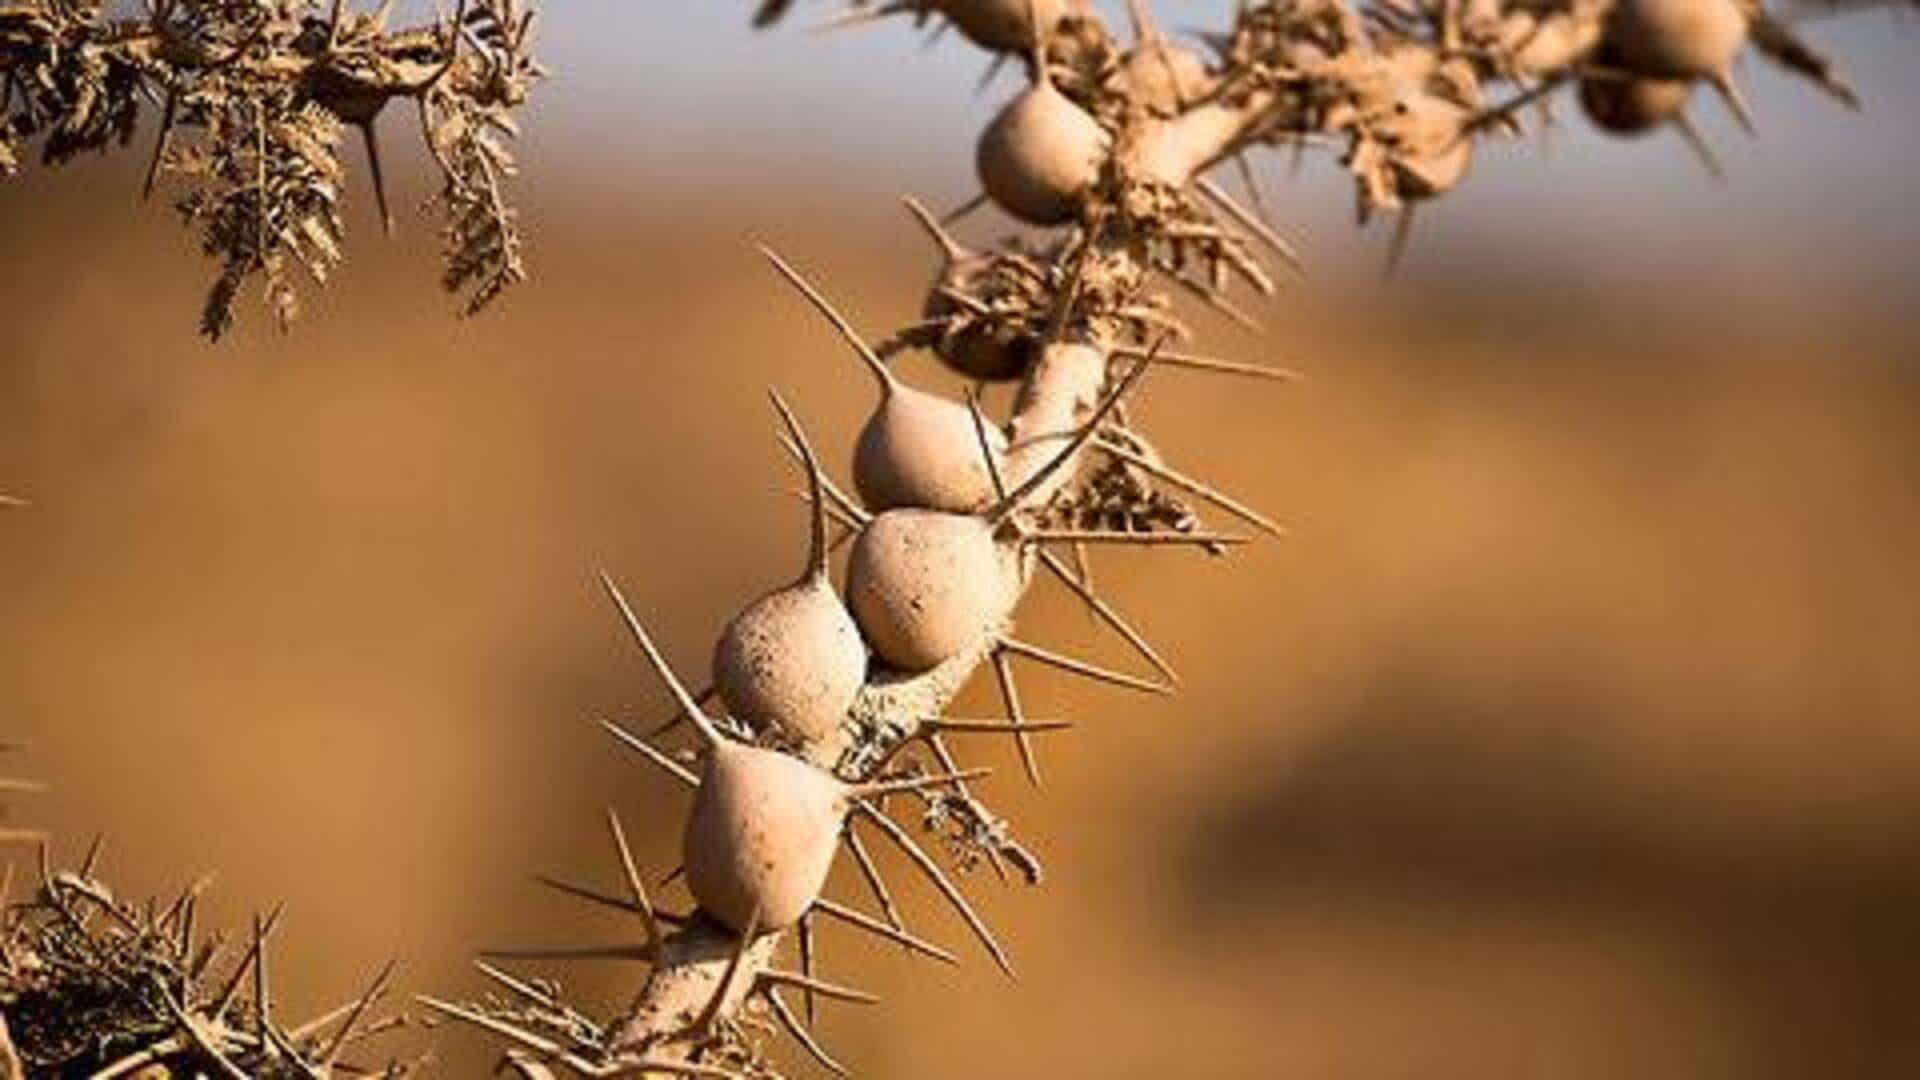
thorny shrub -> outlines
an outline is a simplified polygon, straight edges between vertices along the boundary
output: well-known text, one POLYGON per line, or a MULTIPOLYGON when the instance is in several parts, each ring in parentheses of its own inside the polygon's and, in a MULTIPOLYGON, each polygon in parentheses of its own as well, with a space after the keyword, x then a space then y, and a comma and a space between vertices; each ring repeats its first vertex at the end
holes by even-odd
MULTIPOLYGON (((816 1000, 872 1000, 817 974, 816 922, 831 921, 950 963, 954 957, 908 928, 862 837, 874 831, 901 849, 1006 971, 1011 960, 944 866, 910 832, 916 824, 961 872, 983 867, 1038 883, 1040 862, 981 800, 949 744, 953 735, 1011 736, 1032 781, 1040 781, 1032 736, 1066 725, 1028 719, 1014 679, 1015 663, 1041 663, 1124 688, 1165 693, 1174 673, 1142 634, 1094 590, 1086 553, 1101 544, 1184 545, 1218 555, 1248 538, 1208 527, 1215 514, 1277 536, 1277 522, 1168 462, 1130 407, 1149 368, 1288 378, 1277 369, 1182 351, 1169 285, 1244 323, 1234 284, 1270 293, 1298 260, 1261 205, 1245 206, 1208 174, 1232 162, 1258 197, 1246 156, 1259 148, 1333 148, 1352 178, 1359 218, 1398 214, 1389 262, 1399 259, 1415 209, 1459 186, 1484 140, 1520 134, 1529 105, 1544 113, 1564 86, 1604 132, 1633 135, 1671 123, 1712 163, 1686 112, 1696 85, 1712 89, 1744 125, 1753 123, 1731 68, 1747 45, 1850 106, 1856 98, 1830 63, 1756 0, 1253 0, 1198 48, 1168 39, 1139 0, 1124 42, 1081 0, 854 0, 835 26, 899 18, 951 27, 1002 63, 1024 65, 1027 83, 990 122, 975 146, 982 196, 940 219, 909 198, 907 208, 934 244, 939 263, 916 322, 870 337, 777 254, 768 258, 874 376, 880 400, 855 445, 852 495, 824 476, 785 405, 786 445, 807 469, 815 525, 807 574, 730 620, 713 664, 724 716, 700 711, 715 691, 689 692, 610 578, 605 584, 632 637, 679 706, 675 719, 646 735, 606 723, 614 737, 694 793, 680 861, 693 904, 675 912, 651 895, 615 815, 608 811, 621 884, 611 890, 549 878, 557 890, 636 917, 636 942, 499 956, 635 960, 648 969, 629 1005, 606 1018, 567 1002, 560 987, 483 964, 496 992, 468 1004, 426 999, 434 1012, 484 1028, 505 1041, 504 1064, 526 1075, 779 1076, 763 1035, 783 1030, 824 1069, 843 1072, 813 1032, 816 1000), (1014 636, 1014 609, 1036 574, 1058 581, 1139 654, 1154 676, 1105 669, 1014 636), (1018 383, 1008 416, 908 386, 887 361, 922 348, 967 378, 1018 383), (953 235, 949 225, 984 201, 1043 231, 976 248, 953 235), (944 715, 978 666, 990 668, 1007 710, 1003 720, 944 715), (822 894, 828 864, 842 847, 868 885, 877 914, 822 894), (834 591, 819 555, 828 518, 848 548, 844 599, 834 591), (864 682, 850 681, 849 625, 865 646, 864 682), (681 751, 660 740, 685 720, 699 738, 681 751)), ((754 17, 764 27, 788 13, 789 0, 767 0, 754 17)))

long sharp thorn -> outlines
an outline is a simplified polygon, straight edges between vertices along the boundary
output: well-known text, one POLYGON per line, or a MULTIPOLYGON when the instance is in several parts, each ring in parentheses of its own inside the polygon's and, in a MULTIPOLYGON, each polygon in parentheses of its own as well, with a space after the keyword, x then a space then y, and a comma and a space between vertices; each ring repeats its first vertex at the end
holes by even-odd
POLYGON ((1265 328, 1262 323, 1212 287, 1177 273, 1169 273, 1170 280, 1193 295, 1229 321, 1252 334, 1265 334, 1265 328))
POLYGON ((151 199, 169 142, 177 109, 177 91, 169 89, 160 120, 154 149, 142 185, 142 201, 151 199))
MULTIPOLYGON (((188 955, 192 950, 197 921, 198 895, 188 897, 180 922, 180 928, 177 947, 182 955, 188 955)), ((198 978, 201 972, 190 970, 183 975, 183 982, 189 977, 198 978)))
MULTIPOLYGON (((849 531, 857 532, 861 527, 861 522, 849 515, 840 507, 829 499, 823 506, 824 515, 830 525, 838 526, 842 537, 849 531)), ((784 488, 783 493, 811 506, 812 501, 808 491, 796 488, 784 488)), ((838 547, 830 536, 824 547, 830 553, 838 547)))
POLYGON ((474 960, 474 967, 488 978, 500 984, 509 990, 535 1004, 550 1008, 558 1003, 552 994, 533 984, 527 982, 498 967, 481 960, 474 960))
POLYGON ((1096 616, 1124 639, 1170 682, 1176 684, 1180 681, 1177 673, 1159 654, 1140 632, 1129 623, 1109 604, 1074 576, 1058 557, 1041 548, 1038 553, 1041 564, 1068 588, 1079 596, 1096 616))
POLYGON ((911 3, 896 2, 883 5, 877 8, 856 8, 815 24, 808 29, 810 33, 827 33, 858 26, 883 19, 892 15, 911 10, 911 3))
POLYGON ((1103 440, 1098 444, 1103 451, 1134 465, 1166 482, 1207 500, 1218 507, 1277 538, 1284 538, 1289 534, 1286 528, 1243 503, 1208 485, 1132 449, 1119 444, 1103 440))
POLYGON ((750 913, 745 927, 739 932, 735 948, 730 957, 722 976, 704 1010, 694 1026, 695 1031, 711 1034, 730 994, 746 955, 758 935, 760 920, 760 911, 757 905, 750 913))
MULTIPOLYGON (((1290 369, 1217 358, 1170 350, 1165 350, 1151 358, 1151 362, 1158 365, 1292 382, 1304 381, 1303 374, 1290 369)), ((1140 359, 1148 355, 1146 351, 1127 347, 1114 349, 1114 355, 1140 359)))
POLYGON ((1686 111, 1682 110, 1673 119, 1674 126, 1692 153, 1714 181, 1724 184, 1727 178, 1723 167, 1711 145, 1686 111))
POLYGON ((651 1073, 725 1080, 738 1080, 737 1074, 725 1068, 642 1057, 620 1058, 618 1073, 609 1073, 607 1069, 573 1053, 557 1042, 482 1013, 440 999, 419 995, 415 1000, 429 1010, 488 1031, 517 1043, 546 1057, 556 1059, 585 1078, 610 1075, 643 1076, 651 1073))
POLYGON ((801 274, 769 246, 761 245, 758 250, 774 267, 840 335, 856 352, 877 381, 883 397, 890 395, 898 388, 898 380, 866 340, 826 297, 801 274))
POLYGON ((949 226, 969 215, 983 206, 988 202, 989 196, 982 191, 940 217, 940 223, 944 226, 949 226))
MULTIPOLYGON (((191 898, 197 897, 213 883, 213 875, 203 875, 183 890, 161 915, 157 924, 161 930, 171 930, 184 913, 191 898)), ((8 871, 12 869, 9 863, 8 871)))
MULTIPOLYGON (((677 710, 672 717, 658 724, 648 735, 649 739, 656 738, 673 730, 685 721, 685 714, 677 710)), ((710 682, 692 695, 696 703, 703 706, 709 703, 717 692, 717 687, 710 682)))
POLYGON ((988 474, 996 501, 1005 499, 1007 494, 1004 479, 987 436, 988 422, 981 409, 979 392, 976 388, 967 395, 967 402, 977 446, 981 454, 984 467, 988 474))
POLYGON ((104 850, 105 838, 105 833, 96 833, 91 841, 78 872, 79 877, 85 880, 92 880, 98 868, 104 850))
MULTIPOLYGON (((773 986, 767 986, 764 992, 777 1018, 790 1035, 825 1069, 837 1076, 845 1077, 850 1075, 845 1068, 829 1055, 812 1034, 807 1025, 802 1024, 773 986)), ((816 1020, 811 1010, 808 1015, 808 1025, 816 1020)), ((813 997, 809 991, 806 1001, 811 1002, 813 997)))
POLYGON ((1472 133, 1490 128, 1502 123, 1514 113, 1538 101, 1542 101, 1566 82, 1570 76, 1564 72, 1559 72, 1545 78, 1509 100, 1482 110, 1467 120, 1461 127, 1460 138, 1470 137, 1472 133))
POLYGON ((932 859, 899 825, 870 803, 860 802, 855 804, 929 879, 955 909, 978 938, 999 967, 1011 978, 1017 977, 1007 955, 984 922, 974 910, 963 894, 932 859))
POLYGON ((480 957, 491 960, 591 961, 596 960, 650 960, 653 954, 647 946, 622 944, 597 946, 485 949, 477 953, 480 957))
POLYGON ((1394 229, 1389 244, 1383 276, 1393 277, 1402 263, 1409 245, 1416 215, 1415 204, 1409 203, 1401 208, 1395 219, 1394 229))
POLYGON ((908 195, 902 197, 902 203, 949 262, 958 260, 970 254, 927 208, 915 197, 908 195))
POLYGON ((921 729, 933 732, 972 733, 1007 733, 1017 730, 1024 730, 1030 733, 1045 733, 1069 730, 1076 726, 1073 722, 1064 720, 1028 721, 1017 723, 1000 720, 976 720, 941 717, 924 719, 918 723, 921 729))
MULTIPOLYGON (((533 877, 536 882, 561 894, 606 908, 630 914, 641 914, 641 910, 633 901, 559 878, 551 875, 536 873, 533 877)), ((688 922, 686 918, 664 910, 654 909, 654 918, 664 925, 680 926, 688 922)))
POLYGON ((1721 96, 1735 120, 1745 133, 1751 136, 1757 135, 1757 128, 1750 108, 1741 90, 1730 74, 1725 74, 1709 79, 1711 84, 1721 96))
POLYGON ((598 574, 603 587, 618 609, 631 635, 643 651, 659 677, 665 682, 685 715, 694 723, 706 745, 710 748, 721 745, 724 737, 705 714, 675 674, 651 638, 612 578, 604 569, 598 574))
POLYGON ((1007 60, 1008 53, 1003 52, 996 53, 983 73, 975 89, 976 94, 984 93, 1002 71, 1007 60))
POLYGON ((940 774, 892 779, 881 779, 850 786, 847 790, 851 798, 866 799, 891 794, 918 791, 940 786, 961 784, 991 775, 992 770, 983 768, 955 770, 940 774))
MULTIPOLYGON (((798 946, 803 973, 810 977, 814 976, 816 958, 814 929, 811 910, 801 917, 797 928, 798 946)), ((817 1023, 817 998, 811 988, 804 988, 803 993, 803 1002, 808 1024, 817 1023)), ((772 997, 772 988, 768 987, 768 993, 772 997)))
POLYGON ((1265 226, 1272 229, 1272 215, 1263 189, 1259 183, 1246 153, 1242 152, 1232 156, 1243 186, 1246 190, 1254 212, 1265 226))
POLYGON ((1060 529, 1037 529, 1026 532, 1027 539, 1043 542, 1075 542, 1154 546, 1181 545, 1211 547, 1246 544, 1251 539, 1242 535, 1208 532, 1145 531, 1060 529))
MULTIPOLYGON (((1151 362, 1151 355, 1136 362, 1061 450, 1010 492, 999 499, 985 515, 988 520, 998 524, 1004 522, 1026 498, 1048 481, 1054 473, 1065 467, 1097 432, 1099 428, 1144 376, 1151 362)), ((1164 343, 1164 335, 1157 341, 1164 343)))
POLYGON ((264 923, 257 931, 249 952, 236 967, 221 991, 216 997, 208 1014, 215 1023, 220 1022, 240 989, 245 975, 251 970, 255 953, 261 949, 276 927, 284 909, 277 905, 269 914, 264 923))
POLYGON ((873 893, 888 921, 895 929, 905 932, 905 925, 898 908, 874 860, 855 830, 849 826, 842 834, 859 871, 873 893))
POLYGON ((384 235, 391 238, 394 231, 394 220, 389 205, 376 127, 377 119, 371 118, 359 125, 369 164, 370 178, 374 188, 376 203, 384 235))
POLYGON ((320 1032, 335 1024, 348 1014, 357 1003, 357 999, 337 1006, 289 1030, 286 1034, 286 1041, 296 1045, 306 1042, 320 1032))
POLYGON ((764 984, 793 986, 797 988, 810 989, 824 998, 858 1004, 878 1004, 881 1000, 877 995, 798 973, 769 968, 760 973, 759 980, 764 984))
POLYGON ((267 962, 267 950, 265 946, 263 921, 257 913, 253 917, 253 945, 252 949, 255 1023, 258 1035, 264 1040, 271 1026, 271 999, 269 989, 267 962))
POLYGON ((1037 759, 1029 734, 1025 728, 1025 718, 1012 669, 1003 652, 995 650, 991 658, 997 685, 1007 712, 1018 751, 1029 782, 1037 789, 1043 786, 1037 759))
POLYGON ((823 898, 815 899, 813 909, 847 924, 893 941, 912 951, 951 965, 958 965, 958 958, 945 949, 855 909, 823 898))
POLYGON ((1305 265, 1298 253, 1288 242, 1258 217, 1243 207, 1223 188, 1213 181, 1202 177, 1195 182, 1200 190, 1234 220, 1270 247, 1295 272, 1305 275, 1305 265))
MULTIPOLYGON (((926 729, 925 741, 939 765, 950 773, 956 773, 961 770, 955 756, 937 729, 926 729)), ((998 850, 992 845, 986 845, 984 852, 996 876, 1004 882, 1007 878, 1003 860, 998 850)), ((973 796, 965 782, 956 783, 956 791, 962 799, 971 800, 973 796)))
POLYGON ((353 1031, 369 1007, 386 991, 387 985, 397 966, 397 959, 390 959, 379 972, 368 988, 354 1004, 344 1023, 335 1034, 320 1059, 320 1071, 324 1074, 331 1068, 341 1050, 347 1043, 353 1031))
POLYGON ((809 553, 805 581, 827 581, 829 569, 829 551, 827 531, 827 504, 823 492, 823 470, 798 420, 778 392, 769 391, 769 395, 789 437, 800 453, 808 476, 810 510, 809 553))
POLYGON ((637 908, 646 938, 647 949, 651 960, 658 963, 664 954, 663 935, 650 898, 638 869, 617 812, 610 805, 606 810, 608 826, 633 903, 637 908))
POLYGON ((602 720, 599 724, 617 739, 647 758, 653 763, 687 786, 697 788, 700 782, 698 776, 663 751, 611 722, 602 720))
MULTIPOLYGON (((843 517, 863 527, 874 516, 850 496, 830 477, 823 473, 820 478, 823 490, 831 503, 835 505, 843 517)), ((784 438, 780 441, 793 458, 804 465, 804 459, 798 447, 789 439, 784 438)))
MULTIPOLYGON (((1092 592, 1094 587, 1094 576, 1089 546, 1083 543, 1073 543, 1071 549, 1077 581, 1086 592, 1092 592)), ((1090 606, 1088 610, 1090 619, 1098 619, 1098 610, 1090 606)))
POLYGON ((1155 694, 1171 694, 1175 688, 1168 685, 1109 670, 1085 661, 1054 652, 1030 643, 1013 639, 1001 639, 1000 650, 1050 665, 1073 674, 1127 688, 1155 694))

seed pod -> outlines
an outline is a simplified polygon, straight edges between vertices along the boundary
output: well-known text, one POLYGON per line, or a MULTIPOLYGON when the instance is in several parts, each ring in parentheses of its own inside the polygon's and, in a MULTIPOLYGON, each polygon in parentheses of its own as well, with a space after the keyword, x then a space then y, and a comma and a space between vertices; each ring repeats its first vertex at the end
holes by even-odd
MULTIPOLYGON (((970 413, 963 404, 903 384, 823 296, 774 253, 762 248, 774 265, 836 327, 864 362, 878 384, 880 401, 858 436, 852 470, 857 491, 871 509, 918 507, 965 513, 992 503, 995 493, 987 458, 983 455, 970 413)), ((996 428, 988 428, 988 439, 996 462, 1005 449, 1005 436, 996 428)))
POLYGON ((866 677, 867 653, 857 626, 835 590, 829 574, 825 508, 818 463, 807 440, 786 405, 775 394, 774 403, 808 470, 812 511, 809 553, 804 574, 794 583, 756 599, 726 625, 716 645, 712 665, 714 686, 728 713, 762 732, 770 729, 801 745, 828 738, 843 722, 866 677))
POLYGON ((1097 182, 1111 142, 1105 130, 1088 113, 1053 87, 1043 63, 1036 63, 1036 82, 1007 105, 984 130, 976 148, 976 169, 986 193, 1005 211, 1034 225, 1059 225, 1075 218, 1083 194, 1097 182))
POLYGON ((1435 197, 1453 188, 1465 177, 1471 165, 1473 145, 1465 126, 1470 118, 1470 110, 1435 94, 1418 93, 1403 99, 1399 126, 1399 152, 1393 160, 1399 193, 1403 198, 1416 200, 1435 197))
POLYGON ((1005 552, 995 541, 993 523, 977 515, 897 508, 876 516, 857 536, 848 565, 848 599, 856 620, 875 653, 891 666, 907 672, 926 670, 975 644, 995 630, 1006 615, 1012 593, 1005 552))
POLYGON ((1068 17, 1085 13, 1089 9, 1086 0, 927 0, 926 7, 939 12, 966 38, 981 47, 992 51, 1022 53, 1031 51, 1036 45, 1034 30, 1036 24, 1049 35, 1068 17))
POLYGON ((848 561, 848 602, 871 648, 886 663, 904 672, 924 671, 968 649, 999 629, 1020 594, 1018 547, 997 543, 1002 529, 1017 512, 1049 497, 1050 484, 1072 461, 1148 369, 1149 360, 1141 360, 1066 443, 987 509, 974 515, 899 508, 878 515, 861 530, 848 561))
MULTIPOLYGON (((735 932, 773 932, 796 924, 818 897, 832 864, 846 818, 857 800, 894 791, 912 790, 968 779, 980 774, 952 774, 851 785, 801 758, 739 742, 724 735, 685 689, 609 576, 601 579, 636 642, 700 735, 706 752, 682 843, 687 884, 700 908, 735 932)), ((660 752, 635 739, 633 744, 657 756, 660 752)))
MULTIPOLYGON (((963 329, 941 335, 931 350, 951 369, 976 380, 1005 381, 1021 378, 1036 359, 1040 344, 1034 336, 1015 326, 975 319, 963 329)), ((991 269, 994 257, 964 248, 918 201, 908 197, 904 203, 941 251, 942 263, 923 306, 922 317, 930 321, 945 321, 962 315, 965 310, 953 294, 972 295, 976 283, 991 269)))
POLYGON ((1214 77, 1204 58, 1194 51, 1173 44, 1157 36, 1139 44, 1122 59, 1116 77, 1129 92, 1132 99, 1157 115, 1173 116, 1211 91, 1214 85, 1214 77))
POLYGON ((710 752, 684 833, 683 852, 688 887, 701 908, 735 931, 744 928, 758 911, 759 926, 770 931, 794 925, 818 896, 833 862, 846 809, 842 784, 828 773, 796 757, 723 740, 710 752))
POLYGON ((1590 78, 1582 79, 1579 88, 1579 100, 1585 114, 1600 129, 1611 134, 1628 136, 1643 134, 1675 118, 1684 110, 1691 92, 1691 83, 1686 80, 1647 78, 1590 78))
POLYGON ((683 859, 688 887, 700 908, 734 931, 774 932, 797 924, 818 898, 830 872, 847 816, 858 799, 890 792, 914 790, 979 777, 984 772, 954 773, 850 785, 815 765, 791 755, 720 738, 711 744, 683 836, 683 859))
POLYGON ((1737 0, 1621 0, 1613 8, 1606 27, 1607 46, 1627 68, 1637 73, 1672 78, 1701 78, 1723 83, 1729 76, 1731 66, 1748 33, 1748 20, 1737 0))

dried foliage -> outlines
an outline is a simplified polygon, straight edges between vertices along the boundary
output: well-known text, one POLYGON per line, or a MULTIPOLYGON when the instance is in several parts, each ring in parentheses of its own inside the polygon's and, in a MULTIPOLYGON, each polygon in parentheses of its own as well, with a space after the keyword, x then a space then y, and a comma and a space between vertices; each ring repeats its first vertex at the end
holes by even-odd
POLYGON ((219 268, 199 320, 202 333, 216 339, 231 327, 241 290, 254 280, 283 330, 299 313, 299 275, 321 285, 344 259, 342 134, 349 125, 362 133, 382 218, 391 227, 374 127, 388 103, 411 100, 442 179, 436 201, 443 223, 446 289, 461 294, 464 311, 476 312, 525 275, 518 224, 501 188, 515 168, 507 143, 515 131, 512 116, 543 72, 531 54, 534 15, 520 0, 465 0, 454 16, 420 28, 390 29, 387 6, 362 15, 319 0, 159 0, 141 17, 115 18, 102 0, 0 0, 0 178, 17 171, 30 144, 39 139, 41 161, 54 165, 132 142, 143 106, 158 110, 157 133, 145 188, 169 180, 181 190, 174 204, 219 268))
POLYGON ((250 934, 238 940, 201 930, 196 917, 203 881, 163 906, 119 899, 98 876, 99 843, 74 870, 53 870, 43 844, 38 884, 30 897, 7 901, 0 923, 0 1076, 170 1077, 306 1078, 365 1075, 399 1078, 416 1070, 395 1060, 376 1065, 354 1065, 370 1040, 404 1023, 404 1017, 375 1013, 389 989, 390 964, 357 999, 299 1024, 285 1023, 276 1010, 270 979, 267 945, 280 913, 255 918, 250 934), (14 1072, 4 1068, 8 1057, 18 1064, 14 1072))
MULTIPOLYGON (((368 1041, 405 1023, 403 1015, 375 1015, 389 989, 394 966, 390 963, 359 997, 314 1019, 289 1027, 277 1016, 269 972, 268 942, 280 919, 280 911, 256 918, 243 943, 199 926, 199 903, 211 879, 199 881, 162 907, 152 899, 140 904, 119 898, 98 874, 105 842, 97 837, 76 869, 55 870, 48 837, 34 830, 0 829, 0 845, 38 848, 38 883, 29 896, 15 898, 16 863, 8 861, 0 881, 0 1080, 50 1076, 163 1080, 173 1076, 319 1079, 338 1075, 401 1078, 417 1071, 395 1060, 373 1067, 352 1064, 368 1041)), ((40 784, 0 778, 0 793, 38 792, 40 784)))

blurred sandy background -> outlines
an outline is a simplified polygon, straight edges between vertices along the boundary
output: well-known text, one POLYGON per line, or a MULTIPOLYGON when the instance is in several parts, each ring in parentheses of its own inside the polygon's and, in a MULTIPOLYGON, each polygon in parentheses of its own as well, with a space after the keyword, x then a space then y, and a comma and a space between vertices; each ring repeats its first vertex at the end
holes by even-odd
MULTIPOLYGON (((888 995, 884 1009, 831 1013, 827 1041, 865 1076, 1891 1078, 1920 1070, 1920 561, 1920 390, 1911 181, 1920 139, 1899 114, 1919 93, 1912 28, 1873 15, 1830 34, 1874 111, 1848 118, 1773 76, 1751 73, 1768 136, 1742 145, 1715 119, 1735 183, 1714 189, 1671 140, 1622 147, 1579 132, 1487 155, 1474 186, 1428 218, 1402 278, 1377 280, 1382 234, 1353 232, 1330 165, 1272 191, 1313 252, 1317 277, 1263 309, 1265 339, 1196 316, 1205 346, 1304 367, 1311 384, 1276 388, 1168 374, 1147 386, 1144 415, 1173 459, 1291 522, 1296 537, 1218 561, 1177 553, 1107 558, 1101 580, 1183 671, 1182 697, 1144 701, 1031 675, 1031 709, 1083 720, 1044 743, 1049 790, 1029 795, 1007 746, 973 745, 970 758, 1002 769, 986 788, 1049 861, 1044 890, 975 886, 1023 969, 1010 987, 972 950, 957 973, 835 937, 827 970, 888 995)), ((162 207, 135 207, 131 161, 30 174, 0 191, 0 487, 37 503, 0 516, 0 732, 30 748, 7 766, 56 785, 11 818, 56 830, 70 859, 100 830, 123 892, 165 891, 216 868, 221 917, 286 900, 278 969, 290 1004, 314 1008, 348 994, 394 953, 414 991, 476 991, 464 959, 478 946, 615 941, 632 928, 536 890, 532 870, 612 883, 599 807, 618 804, 657 872, 671 866, 684 799, 591 728, 595 717, 652 718, 665 701, 590 585, 605 562, 693 674, 726 613, 795 568, 803 524, 760 390, 786 391, 823 445, 843 447, 866 407, 866 381, 750 253, 749 235, 778 242, 870 328, 909 318, 929 263, 890 195, 964 198, 970 131, 1007 87, 969 99, 977 58, 953 44, 923 55, 901 30, 833 40, 747 34, 741 5, 711 5, 664 41, 659 14, 584 2, 551 31, 557 79, 528 140, 535 280, 482 320, 457 324, 432 286, 432 231, 416 220, 382 244, 362 197, 348 272, 285 340, 251 310, 233 342, 209 349, 190 336, 205 271, 162 207), (618 69, 591 29, 631 32, 638 61, 618 69)), ((1032 635, 1122 664, 1128 658, 1045 586, 1030 601, 1032 635)), ((606 965, 562 972, 585 997, 612 1009, 639 973, 606 965)), ((928 932, 962 947, 965 933, 896 866, 928 932)), ((475 1075, 489 1061, 476 1038, 440 1035, 448 1075, 475 1075)))

